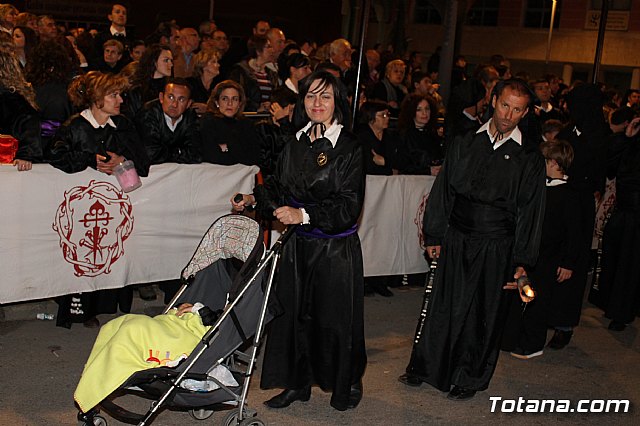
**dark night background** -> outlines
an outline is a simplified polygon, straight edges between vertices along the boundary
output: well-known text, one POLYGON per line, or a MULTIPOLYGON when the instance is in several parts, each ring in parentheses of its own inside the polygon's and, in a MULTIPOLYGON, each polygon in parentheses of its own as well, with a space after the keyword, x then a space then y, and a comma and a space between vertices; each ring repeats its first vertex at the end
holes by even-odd
MULTIPOLYGON (((342 21, 340 0, 307 1, 303 0, 269 0, 265 1, 245 0, 214 0, 214 19, 219 27, 232 37, 248 37, 251 33, 251 29, 257 20, 264 19, 270 22, 272 27, 278 27, 284 30, 287 37, 295 40, 310 39, 322 43, 327 42, 339 37, 342 21)), ((26 11, 37 14, 50 14, 58 21, 69 23, 69 27, 78 26, 98 28, 108 23, 107 16, 113 3, 124 4, 128 9, 128 27, 133 29, 137 37, 141 38, 152 32, 159 21, 173 19, 182 27, 195 27, 209 16, 210 2, 206 0, 147 0, 121 1, 41 0, 31 1, 26 0, 12 2, 21 12, 26 11)))

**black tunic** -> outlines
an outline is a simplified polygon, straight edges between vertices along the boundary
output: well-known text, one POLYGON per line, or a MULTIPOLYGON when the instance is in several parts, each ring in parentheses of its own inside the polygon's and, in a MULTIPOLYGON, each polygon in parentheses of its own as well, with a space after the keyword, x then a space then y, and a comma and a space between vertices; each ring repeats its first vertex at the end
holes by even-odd
POLYGON ((500 341, 507 305, 504 284, 513 280, 514 268, 519 265, 532 265, 536 262, 541 231, 544 205, 545 175, 544 160, 535 147, 521 146, 511 139, 495 150, 486 131, 479 133, 471 132, 454 140, 432 189, 424 217, 424 229, 428 245, 442 245, 428 316, 421 339, 414 347, 407 374, 418 377, 442 391, 449 391, 451 384, 474 390, 483 390, 487 388, 497 362, 500 341))
POLYGON ((520 297, 514 292, 503 340, 503 349, 511 351, 518 347, 531 352, 542 350, 545 345, 548 325, 556 326, 568 304, 575 303, 570 291, 568 299, 565 289, 570 286, 573 278, 557 283, 557 268, 561 267, 574 272, 578 258, 580 211, 577 200, 577 194, 567 183, 554 186, 548 186, 546 190, 546 205, 538 260, 535 266, 526 271, 536 292, 536 298, 527 305, 524 311, 520 297))
POLYGON ((400 149, 402 161, 399 167, 400 174, 425 175, 431 175, 431 166, 441 165, 444 155, 438 135, 428 129, 419 129, 415 127, 411 127, 404 133, 400 149))
MULTIPOLYGON (((580 243, 577 249, 578 256, 572 279, 561 289, 566 293, 565 300, 573 299, 573 303, 567 303, 564 310, 555 312, 555 326, 570 327, 577 326, 579 322, 588 274, 596 212, 594 192, 599 191, 604 195, 606 168, 606 134, 595 127, 584 127, 580 133, 571 124, 561 132, 556 138, 566 140, 572 145, 574 152, 574 159, 567 173, 570 177, 568 184, 576 191, 578 198, 577 200, 581 214, 576 220, 579 224, 580 243)), ((602 122, 601 111, 599 117, 602 122)))
POLYGON ((56 131, 72 114, 72 106, 68 98, 67 91, 68 82, 49 82, 40 86, 34 87, 36 94, 36 99, 39 109, 39 114, 41 122, 41 132, 43 151, 46 154, 50 149, 49 144, 56 131))
POLYGON ((615 142, 622 153, 619 157, 619 164, 614 175, 616 179, 616 206, 604 229, 603 241, 602 270, 598 291, 591 290, 590 300, 605 310, 605 316, 622 323, 631 323, 636 316, 640 315, 640 278, 636 271, 640 258, 640 137, 628 138, 623 135, 618 135, 615 142))
MULTIPOLYGON (((359 236, 354 232, 347 236, 336 238, 317 238, 296 233, 284 247, 275 294, 285 312, 272 321, 265 352, 261 384, 263 388, 278 388, 296 389, 315 384, 328 391, 333 390, 332 406, 347 408, 351 385, 360 381, 366 365, 363 317, 363 265, 359 236)), ((293 204, 294 200, 304 206, 310 217, 310 225, 301 225, 296 231, 309 232, 314 228, 331 235, 342 233, 355 226, 363 205, 365 182, 361 146, 353 135, 343 128, 334 149, 327 138, 319 138, 312 143, 305 134, 298 141, 293 136, 286 143, 275 175, 265 180, 265 186, 256 188, 257 205, 264 217, 268 217, 274 207, 293 204), (326 154, 327 162, 323 167, 317 163, 320 153, 326 154)))
POLYGON ((103 127, 95 129, 85 118, 78 114, 73 116, 60 127, 51 144, 50 163, 55 167, 67 173, 74 173, 82 171, 89 167, 96 168, 96 154, 104 154, 106 150, 123 156, 127 159, 133 161, 139 176, 147 176, 149 171, 149 159, 135 129, 134 125, 125 117, 120 115, 110 117, 116 126, 116 129, 107 124, 103 127))
POLYGON ((151 164, 159 164, 171 162, 188 164, 199 163, 201 158, 199 150, 199 138, 197 117, 194 111, 189 109, 185 110, 181 120, 173 131, 168 127, 160 100, 154 100, 147 103, 143 109, 136 115, 136 126, 150 160, 151 164))
POLYGON ((393 174, 393 170, 399 167, 397 160, 398 150, 398 141, 395 134, 387 129, 384 130, 382 140, 378 139, 369 125, 363 125, 358 129, 357 134, 358 139, 363 147, 363 154, 365 161, 365 172, 369 175, 385 175, 389 176, 393 174), (385 165, 381 166, 374 163, 372 149, 378 154, 385 158, 385 165))
POLYGON ((210 113, 205 113, 200 121, 200 150, 202 154, 202 161, 223 165, 232 165, 236 164, 255 165, 259 164, 260 158, 260 140, 255 127, 249 120, 215 116, 210 113), (222 151, 221 144, 226 144, 227 151, 222 151))
POLYGON ((15 156, 16 159, 24 160, 34 162, 42 162, 43 154, 40 133, 40 122, 36 110, 18 93, 0 86, 0 133, 13 136, 18 142, 18 149, 15 156))
POLYGON ((215 86, 213 81, 208 89, 205 87, 200 77, 189 77, 187 80, 189 83, 191 91, 191 100, 195 103, 207 103, 209 99, 211 92, 215 86))

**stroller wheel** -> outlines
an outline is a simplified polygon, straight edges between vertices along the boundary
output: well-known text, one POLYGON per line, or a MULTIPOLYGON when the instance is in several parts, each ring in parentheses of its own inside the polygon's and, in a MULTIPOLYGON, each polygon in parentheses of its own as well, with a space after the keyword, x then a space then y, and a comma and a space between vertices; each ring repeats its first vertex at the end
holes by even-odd
POLYGON ((236 408, 229 411, 222 423, 222 426, 265 426, 265 424, 262 420, 257 417, 248 417, 244 416, 244 418, 240 423, 239 418, 239 409, 236 408))
POLYGON ((84 421, 80 421, 78 422, 78 426, 107 426, 107 422, 105 418, 101 416, 98 415, 93 417, 90 421, 92 423, 88 423, 84 421))
POLYGON ((239 418, 239 409, 237 408, 233 408, 235 409, 230 410, 226 416, 221 424, 223 426, 237 426, 240 424, 238 420, 239 418))
POLYGON ((195 409, 193 410, 189 410, 189 413, 194 419, 199 420, 204 420, 212 416, 214 412, 213 410, 199 409, 195 409))
POLYGON ((266 426, 266 425, 262 420, 257 417, 252 417, 254 418, 245 418, 241 423, 240 421, 240 426, 266 426))

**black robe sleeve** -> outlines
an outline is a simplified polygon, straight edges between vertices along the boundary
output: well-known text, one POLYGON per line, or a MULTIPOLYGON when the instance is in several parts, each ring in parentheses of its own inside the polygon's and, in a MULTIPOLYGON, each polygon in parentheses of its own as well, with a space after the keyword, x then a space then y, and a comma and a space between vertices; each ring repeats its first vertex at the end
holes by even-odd
POLYGON ((571 270, 575 270, 581 245, 580 233, 580 214, 581 216, 579 197, 573 189, 567 186, 564 191, 562 217, 558 219, 562 221, 562 231, 564 234, 564 239, 560 248, 559 259, 559 266, 571 270))
POLYGON ((525 164, 525 169, 522 174, 516 205, 516 223, 513 264, 519 266, 531 266, 536 264, 539 249, 544 215, 546 191, 545 182, 546 170, 543 156, 536 151, 532 151, 526 155, 531 158, 525 164))
POLYGON ((84 170, 88 167, 96 168, 96 154, 103 154, 106 150, 123 156, 127 159, 133 161, 139 176, 148 176, 150 162, 133 124, 123 116, 112 116, 116 128, 107 125, 103 128, 94 129, 89 122, 80 115, 76 115, 60 127, 52 144, 50 158, 53 166, 68 173, 75 173, 84 170))
MULTIPOLYGON (((436 178, 428 198, 426 209, 423 218, 423 230, 426 245, 440 245, 448 226, 448 222, 455 198, 455 192, 450 184, 450 180, 460 154, 460 148, 465 137, 461 136, 453 140, 448 150, 440 172, 436 178)), ((470 132, 465 138, 473 137, 470 132)))
POLYGON ((357 222, 363 205, 365 186, 365 178, 362 148, 354 135, 343 129, 333 150, 328 139, 320 139, 309 145, 305 134, 297 141, 293 135, 284 145, 284 150, 278 162, 276 173, 265 180, 265 185, 256 187, 254 192, 257 202, 257 208, 264 217, 271 217, 274 209, 281 206, 292 205, 292 198, 302 203, 310 219, 309 228, 317 228, 328 234, 337 234, 348 229, 357 222), (319 165, 317 159, 321 152, 329 158, 325 165, 319 165))

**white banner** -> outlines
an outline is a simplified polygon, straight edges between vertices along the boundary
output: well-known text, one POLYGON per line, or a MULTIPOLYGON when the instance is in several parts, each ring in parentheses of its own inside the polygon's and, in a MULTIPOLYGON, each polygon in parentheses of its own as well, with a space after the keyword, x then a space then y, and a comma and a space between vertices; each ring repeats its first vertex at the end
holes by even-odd
POLYGON ((0 304, 50 297, 71 293, 118 287, 131 284, 178 278, 210 224, 219 217, 230 212, 230 198, 236 192, 251 193, 258 167, 232 166, 163 164, 152 166, 149 177, 142 178, 143 186, 127 195, 121 191, 115 178, 90 169, 74 174, 66 174, 48 165, 35 165, 31 171, 21 172, 10 166, 0 166, 0 194, 3 204, 0 220, 0 304))
MULTIPOLYGON (((121 287, 125 285, 178 278, 210 224, 219 217, 230 212, 230 198, 236 192, 251 193, 257 167, 165 164, 153 166, 148 177, 142 179, 142 187, 128 194, 121 192, 115 178, 90 169, 74 174, 66 174, 48 165, 35 165, 30 172, 19 172, 12 166, 0 166, 0 193, 4 205, 0 214, 0 268, 3 277, 0 283, 0 304, 52 297, 71 293, 121 287)), ((429 176, 367 176, 366 196, 359 232, 363 248, 365 276, 426 272, 428 268, 420 241, 420 233, 425 202, 434 179, 429 176)))
POLYGON ((368 175, 366 185, 366 193, 360 227, 358 231, 363 247, 364 269, 365 276, 373 276, 418 273, 428 271, 428 264, 424 257, 421 237, 422 221, 425 204, 435 178, 431 176, 411 176, 407 175, 389 176, 378 176, 368 175))

